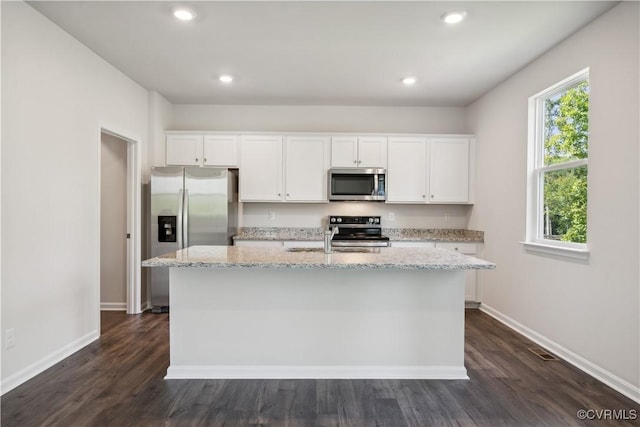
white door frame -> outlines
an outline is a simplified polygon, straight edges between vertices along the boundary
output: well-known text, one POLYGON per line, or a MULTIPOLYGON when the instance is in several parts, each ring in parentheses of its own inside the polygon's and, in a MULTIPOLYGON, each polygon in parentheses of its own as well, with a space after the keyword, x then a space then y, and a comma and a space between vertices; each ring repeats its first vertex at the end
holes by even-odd
MULTIPOLYGON (((99 125, 98 143, 102 145, 101 134, 105 133, 127 142, 127 233, 129 237, 127 241, 126 269, 127 273, 126 296, 126 314, 137 314, 142 312, 141 293, 141 174, 141 153, 140 140, 130 133, 109 125, 99 125)), ((98 145, 98 200, 100 200, 101 162, 101 145, 98 145)), ((98 284, 98 308, 100 305, 100 278, 98 284)), ((98 243, 98 265, 100 265, 100 243, 98 243)), ((97 229, 100 230, 100 214, 97 229)))

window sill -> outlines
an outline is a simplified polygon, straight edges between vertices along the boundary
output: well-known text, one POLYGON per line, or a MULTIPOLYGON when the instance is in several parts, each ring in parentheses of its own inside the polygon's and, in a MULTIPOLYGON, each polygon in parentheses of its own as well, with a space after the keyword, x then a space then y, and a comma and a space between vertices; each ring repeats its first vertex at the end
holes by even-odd
POLYGON ((521 242, 526 250, 531 252, 535 252, 578 260, 587 261, 589 258, 590 252, 586 249, 582 249, 558 246, 534 242, 521 242))

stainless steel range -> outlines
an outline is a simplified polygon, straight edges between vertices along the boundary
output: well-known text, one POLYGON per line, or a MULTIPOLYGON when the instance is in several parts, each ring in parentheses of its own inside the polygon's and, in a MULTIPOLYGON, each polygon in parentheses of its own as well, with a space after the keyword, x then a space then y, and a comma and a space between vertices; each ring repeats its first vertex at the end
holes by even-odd
POLYGON ((329 229, 332 230, 335 228, 339 229, 333 235, 332 246, 337 247, 385 247, 389 246, 389 238, 382 235, 381 216, 329 216, 329 229))

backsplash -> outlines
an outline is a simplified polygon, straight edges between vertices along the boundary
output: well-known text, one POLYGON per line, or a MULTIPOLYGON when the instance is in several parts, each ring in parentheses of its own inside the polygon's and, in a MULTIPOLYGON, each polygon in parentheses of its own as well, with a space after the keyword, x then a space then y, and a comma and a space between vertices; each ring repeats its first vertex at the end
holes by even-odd
POLYGON ((359 216, 372 215, 381 216, 383 228, 462 229, 467 228, 468 218, 473 206, 467 205, 410 205, 369 202, 333 202, 314 204, 272 203, 242 203, 239 227, 299 227, 322 228, 327 227, 327 216, 332 215, 352 215, 359 216))

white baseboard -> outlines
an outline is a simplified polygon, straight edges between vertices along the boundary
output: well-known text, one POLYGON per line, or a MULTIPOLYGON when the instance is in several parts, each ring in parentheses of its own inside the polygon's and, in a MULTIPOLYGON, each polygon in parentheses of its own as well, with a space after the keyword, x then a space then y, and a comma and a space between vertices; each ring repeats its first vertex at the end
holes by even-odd
POLYGON ((182 366, 170 365, 164 379, 436 379, 453 380, 468 379, 466 368, 455 366, 309 366, 182 366))
POLYGON ((100 305, 100 310, 103 311, 126 311, 127 307, 125 306, 127 306, 126 302, 118 303, 105 303, 101 302, 100 305))
POLYGON ((640 387, 636 386, 608 371, 598 366, 592 362, 573 352, 533 330, 487 305, 483 302, 480 307, 480 310, 548 350, 552 353, 600 381, 634 401, 640 403, 640 387))
POLYGON ((99 330, 95 330, 68 344, 56 351, 10 376, 0 382, 0 395, 3 395, 44 371, 99 338, 99 330))
POLYGON ((153 306, 152 305, 150 301, 146 301, 142 303, 141 307, 141 311, 144 312, 148 310, 151 310, 153 306))

